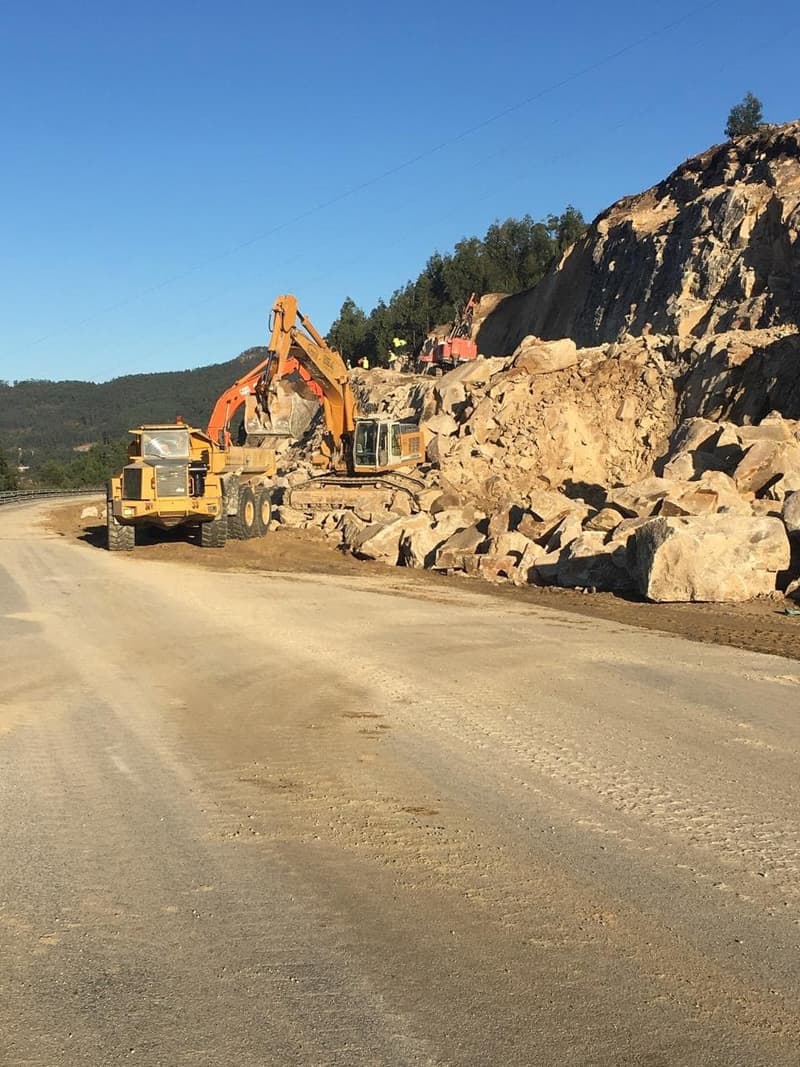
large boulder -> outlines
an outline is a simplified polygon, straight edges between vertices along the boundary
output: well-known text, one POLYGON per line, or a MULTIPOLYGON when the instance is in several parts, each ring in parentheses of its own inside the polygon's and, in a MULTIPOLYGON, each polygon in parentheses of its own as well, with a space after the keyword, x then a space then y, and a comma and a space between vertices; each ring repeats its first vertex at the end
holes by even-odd
POLYGON ((609 533, 615 529, 623 519, 622 514, 614 508, 604 507, 589 517, 584 524, 584 528, 588 531, 601 532, 605 534, 609 533))
POLYGON ((540 555, 542 550, 523 534, 517 531, 512 531, 498 535, 490 540, 487 551, 493 554, 514 557, 518 563, 528 550, 534 549, 540 555))
POLYGON ((583 533, 582 522, 584 515, 577 511, 572 511, 565 516, 549 535, 546 545, 547 552, 561 551, 570 543, 583 533))
POLYGON ((527 496, 530 511, 536 520, 545 522, 554 525, 566 515, 572 512, 580 512, 583 517, 588 510, 583 502, 574 500, 555 490, 542 490, 532 489, 527 496))
POLYGON ((482 550, 486 543, 485 522, 479 522, 453 534, 437 549, 433 566, 438 570, 467 570, 468 561, 482 550))
POLYGON ((434 393, 436 400, 438 413, 450 415, 455 417, 462 413, 467 399, 466 387, 460 379, 450 378, 457 372, 453 371, 449 374, 443 376, 435 386, 434 393))
POLYGON ((575 342, 569 338, 548 341, 544 341, 537 337, 530 335, 524 338, 514 353, 513 367, 529 374, 547 373, 573 366, 580 360, 575 342))
POLYGON ((652 515, 661 501, 676 490, 676 483, 670 479, 653 476, 649 476, 628 486, 619 486, 609 491, 607 495, 608 504, 612 505, 626 517, 646 517, 652 515))
POLYGON ((369 526, 356 537, 350 546, 352 551, 361 558, 380 561, 392 565, 397 565, 399 558, 399 544, 405 528, 409 521, 409 517, 403 516, 385 525, 374 524, 369 526))
POLYGON ((777 573, 788 567, 790 556, 788 537, 782 521, 771 517, 744 517, 728 513, 695 517, 657 518, 645 523, 635 531, 630 563, 639 592, 650 600, 658 602, 740 602, 775 591, 777 573))
POLYGON ((435 518, 421 513, 406 521, 399 544, 399 556, 401 564, 405 566, 419 568, 431 567, 435 562, 437 549, 441 546, 456 532, 464 529, 474 523, 477 514, 472 507, 462 509, 452 508, 439 513, 435 518))
POLYGON ((492 514, 489 520, 488 531, 491 537, 496 537, 507 532, 517 530, 521 521, 526 517, 525 509, 514 503, 505 503, 492 514))
POLYGON ((696 451, 713 451, 713 441, 720 431, 720 426, 718 422, 700 417, 695 417, 684 420, 673 433, 670 442, 670 455, 687 452, 692 453, 696 451))
POLYGON ((485 580, 496 582, 512 579, 518 568, 519 560, 516 555, 504 555, 491 552, 477 557, 477 573, 485 580))
POLYGON ((793 439, 777 441, 769 438, 754 441, 747 450, 734 471, 733 477, 740 491, 758 493, 771 484, 788 475, 800 477, 800 443, 793 439))
POLYGON ((422 428, 426 435, 433 434, 448 436, 455 434, 458 428, 458 424, 454 418, 449 413, 442 413, 430 417, 422 424, 422 428))
POLYGON ((714 452, 699 450, 695 451, 682 451, 677 453, 667 462, 663 466, 663 477, 679 481, 690 481, 709 471, 727 471, 734 468, 729 464, 727 464, 714 452))
POLYGON ((735 512, 747 515, 752 513, 751 509, 752 495, 740 493, 732 477, 721 471, 706 471, 698 481, 698 489, 714 492, 717 498, 717 511, 735 512))
POLYGON ((787 442, 795 439, 796 425, 794 421, 784 419, 778 412, 773 412, 756 425, 748 424, 737 427, 736 432, 739 439, 745 446, 752 443, 762 441, 787 442))
POLYGON ((434 390, 439 412, 457 417, 462 414, 468 397, 467 386, 482 385, 488 382, 494 374, 502 370, 507 365, 507 360, 502 358, 486 359, 479 356, 477 359, 463 363, 452 370, 439 379, 434 390))
POLYGON ((487 358, 480 356, 474 360, 465 362, 456 367, 442 378, 440 384, 460 382, 466 384, 482 385, 490 381, 493 376, 504 369, 509 361, 503 357, 487 358))

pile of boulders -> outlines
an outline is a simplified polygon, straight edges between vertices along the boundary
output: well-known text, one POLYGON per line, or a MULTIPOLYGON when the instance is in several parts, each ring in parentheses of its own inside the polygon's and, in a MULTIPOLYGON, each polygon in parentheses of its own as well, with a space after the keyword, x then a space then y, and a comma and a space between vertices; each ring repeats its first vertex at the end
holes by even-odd
POLYGON ((675 392, 670 370, 657 346, 648 338, 631 339, 625 343, 580 350, 568 339, 548 343, 528 336, 510 358, 481 359, 460 366, 443 377, 426 396, 419 415, 427 438, 427 458, 440 471, 442 482, 489 511, 510 497, 521 502, 532 488, 605 486, 634 479, 650 469, 663 451, 675 422, 675 392))
MULTIPOLYGON (((758 423, 741 425, 698 417, 684 419, 674 430, 679 367, 670 363, 665 339, 642 338, 582 351, 569 341, 545 342, 526 337, 512 357, 475 360, 434 381, 378 372, 373 400, 374 411, 419 418, 427 436, 427 462, 420 473, 426 485, 413 499, 399 492, 380 509, 365 494, 364 505, 328 513, 306 514, 279 507, 278 519, 289 525, 317 526, 359 558, 521 585, 547 585, 641 595, 655 601, 738 601, 790 589, 800 549, 800 422, 772 413, 758 423)), ((285 478, 288 486, 307 477, 306 470, 294 469, 285 478)), ((371 375, 358 380, 363 402, 371 375)))

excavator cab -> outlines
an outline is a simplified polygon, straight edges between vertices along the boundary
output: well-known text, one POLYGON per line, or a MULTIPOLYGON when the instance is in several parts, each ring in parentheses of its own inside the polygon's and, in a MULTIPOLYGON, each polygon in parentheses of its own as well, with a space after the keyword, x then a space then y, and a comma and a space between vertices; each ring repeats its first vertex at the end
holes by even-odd
POLYGON ((417 425, 410 422, 376 419, 357 419, 353 439, 352 466, 354 473, 365 473, 391 470, 399 467, 419 464, 423 457, 421 432, 417 425))

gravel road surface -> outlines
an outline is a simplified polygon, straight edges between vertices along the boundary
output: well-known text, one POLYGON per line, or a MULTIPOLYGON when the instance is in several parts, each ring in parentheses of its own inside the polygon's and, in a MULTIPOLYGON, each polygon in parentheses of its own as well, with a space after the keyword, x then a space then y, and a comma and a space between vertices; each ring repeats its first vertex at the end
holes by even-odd
POLYGON ((617 1065, 793 1065, 800 1063, 800 663, 458 590, 406 584, 401 576, 217 572, 180 562, 138 562, 58 537, 41 524, 45 505, 2 508, 0 515, 0 1064, 283 1067, 617 1065))

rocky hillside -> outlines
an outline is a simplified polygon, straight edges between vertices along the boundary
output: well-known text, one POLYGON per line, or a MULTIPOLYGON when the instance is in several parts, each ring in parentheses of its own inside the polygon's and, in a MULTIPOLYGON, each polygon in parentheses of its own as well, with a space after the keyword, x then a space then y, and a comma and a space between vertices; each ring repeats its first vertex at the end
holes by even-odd
POLYGON ((684 163, 662 182, 643 193, 618 201, 595 220, 583 238, 566 253, 558 267, 534 289, 509 298, 485 321, 478 338, 481 351, 488 355, 510 354, 527 334, 549 339, 568 337, 585 347, 650 332, 684 338, 701 338, 721 332, 788 326, 796 329, 800 319, 800 121, 782 126, 765 127, 760 132, 714 148, 684 163))
MULTIPOLYGON (((621 201, 605 212, 548 277, 532 291, 507 298, 484 296, 476 316, 477 340, 484 357, 434 381, 372 370, 356 379, 362 409, 419 418, 426 434, 425 488, 412 508, 399 496, 378 513, 369 505, 323 519, 322 528, 362 557, 503 581, 638 593, 654 600, 738 600, 800 589, 800 133, 798 122, 718 147, 688 162, 653 190, 621 201)), ((320 523, 320 517, 281 508, 278 516, 288 524, 320 523)), ((287 459, 285 486, 303 476, 287 459)))

